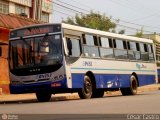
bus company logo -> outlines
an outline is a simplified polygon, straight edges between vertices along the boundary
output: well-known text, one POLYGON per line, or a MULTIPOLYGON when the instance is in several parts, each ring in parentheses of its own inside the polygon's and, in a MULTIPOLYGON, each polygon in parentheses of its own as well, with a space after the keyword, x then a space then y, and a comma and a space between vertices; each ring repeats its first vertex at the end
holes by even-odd
POLYGON ((140 64, 136 63, 136 67, 139 69, 146 69, 148 67, 143 64, 140 64))
POLYGON ((92 62, 90 61, 83 61, 83 66, 92 66, 92 62))
POLYGON ((53 73, 45 73, 47 74, 42 74, 38 75, 38 79, 46 79, 51 78, 52 74, 53 73))

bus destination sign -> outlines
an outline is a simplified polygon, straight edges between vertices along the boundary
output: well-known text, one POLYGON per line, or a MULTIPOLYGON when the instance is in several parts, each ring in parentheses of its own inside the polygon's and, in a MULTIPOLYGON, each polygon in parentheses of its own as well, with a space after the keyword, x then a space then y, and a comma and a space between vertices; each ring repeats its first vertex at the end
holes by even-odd
POLYGON ((49 33, 50 31, 48 27, 44 28, 35 28, 29 29, 25 29, 23 34, 25 35, 23 36, 27 36, 39 34, 49 33))
POLYGON ((10 38, 20 37, 29 36, 43 34, 56 32, 60 32, 61 30, 61 25, 59 24, 55 24, 57 25, 46 25, 38 26, 34 27, 34 26, 26 28, 15 30, 11 31, 10 36, 10 38))

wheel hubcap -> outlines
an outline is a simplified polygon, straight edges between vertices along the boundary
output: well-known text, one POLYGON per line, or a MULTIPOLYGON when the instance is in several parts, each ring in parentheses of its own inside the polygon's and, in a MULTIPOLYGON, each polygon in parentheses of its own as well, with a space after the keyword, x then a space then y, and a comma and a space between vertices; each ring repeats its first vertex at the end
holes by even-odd
POLYGON ((88 81, 86 81, 84 89, 86 93, 90 93, 90 92, 92 88, 91 87, 91 83, 88 81))
POLYGON ((135 79, 133 77, 132 80, 132 84, 131 82, 132 86, 133 92, 137 92, 137 83, 135 79))

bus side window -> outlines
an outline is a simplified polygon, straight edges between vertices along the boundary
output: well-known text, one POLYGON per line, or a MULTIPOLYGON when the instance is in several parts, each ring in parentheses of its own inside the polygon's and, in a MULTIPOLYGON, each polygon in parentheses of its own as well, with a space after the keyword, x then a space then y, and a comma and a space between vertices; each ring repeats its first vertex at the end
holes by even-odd
POLYGON ((79 57, 81 53, 80 50, 81 52, 80 47, 80 39, 78 38, 71 38, 73 37, 65 39, 67 40, 67 44, 68 54, 72 57, 79 57))
POLYGON ((123 45, 125 50, 127 50, 127 45, 126 41, 123 41, 123 45))
POLYGON ((85 34, 82 34, 82 38, 83 44, 86 44, 86 41, 85 34))
POLYGON ((108 38, 109 42, 110 49, 111 48, 113 48, 113 43, 111 38, 108 38))
POLYGON ((116 40, 114 38, 113 41, 113 47, 116 48, 117 48, 116 44, 116 40))
POLYGON ((99 57, 98 42, 97 36, 96 35, 88 34, 84 34, 86 35, 82 35, 83 39, 83 48, 84 56, 87 57, 99 57))
POLYGON ((137 51, 140 51, 139 43, 136 43, 136 47, 137 51))
POLYGON ((147 52, 148 52, 148 48, 147 44, 144 44, 144 51, 147 52))
POLYGON ((94 45, 97 46, 98 46, 98 41, 97 36, 93 36, 94 41, 94 45))
POLYGON ((147 45, 144 43, 140 43, 140 45, 141 57, 142 61, 149 61, 149 57, 147 45))
POLYGON ((118 39, 115 40, 116 48, 114 49, 115 53, 115 57, 118 59, 128 59, 127 48, 126 41, 118 39))
POLYGON ((149 56, 149 61, 154 61, 154 59, 153 48, 151 44, 148 44, 148 48, 149 56))
POLYGON ((71 38, 67 38, 67 42, 68 54, 71 55, 72 55, 72 43, 70 39, 71 38))
POLYGON ((99 37, 100 49, 99 47, 100 51, 100 56, 103 58, 114 58, 113 50, 112 46, 113 47, 112 43, 112 39, 111 38, 103 37, 99 37))

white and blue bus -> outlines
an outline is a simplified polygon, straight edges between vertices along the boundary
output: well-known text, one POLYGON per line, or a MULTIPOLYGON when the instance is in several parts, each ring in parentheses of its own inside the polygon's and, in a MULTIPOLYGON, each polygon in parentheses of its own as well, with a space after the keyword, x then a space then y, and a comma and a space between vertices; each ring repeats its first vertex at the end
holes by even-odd
POLYGON ((105 91, 121 90, 122 95, 136 95, 138 87, 155 83, 157 71, 156 67, 155 56, 153 41, 148 39, 139 38, 106 32, 82 27, 62 23, 60 24, 45 24, 30 26, 12 30, 10 34, 9 47, 9 65, 10 87, 11 94, 36 93, 37 99, 42 102, 50 100, 52 94, 78 92, 80 98, 85 99, 103 97, 105 91))

